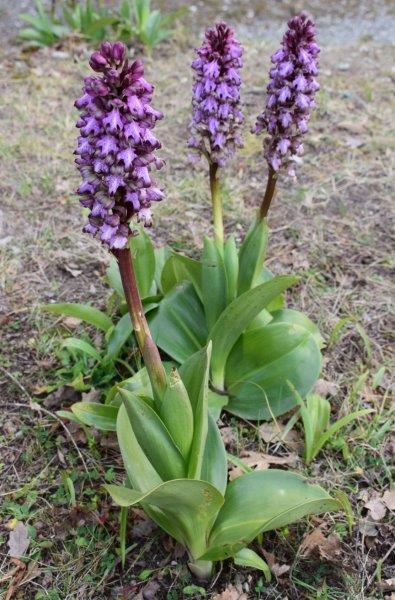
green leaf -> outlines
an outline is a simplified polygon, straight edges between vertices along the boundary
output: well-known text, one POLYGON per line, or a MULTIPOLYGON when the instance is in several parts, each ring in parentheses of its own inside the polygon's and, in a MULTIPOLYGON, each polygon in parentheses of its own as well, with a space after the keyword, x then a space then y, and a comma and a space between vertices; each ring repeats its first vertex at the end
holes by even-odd
POLYGON ((171 524, 173 529, 179 532, 176 538, 187 546, 193 558, 198 558, 206 550, 206 541, 213 522, 223 502, 223 497, 216 488, 206 482, 187 479, 180 479, 165 482, 144 493, 119 486, 109 485, 104 486, 116 503, 122 506, 128 506, 139 504, 144 508, 148 505, 159 508, 171 524))
POLYGON ((254 287, 257 279, 262 270, 265 258, 268 236, 267 219, 258 219, 252 226, 248 232, 239 250, 239 265, 238 288, 238 294, 240 295, 254 287))
POLYGON ((227 292, 227 283, 223 258, 214 240, 204 237, 204 246, 202 258, 202 281, 203 303, 208 329, 211 330, 226 306, 227 292))
POLYGON ((248 548, 243 548, 237 552, 233 558, 235 564, 240 566, 251 567, 255 569, 261 570, 264 574, 267 583, 271 581, 271 573, 268 565, 257 553, 252 550, 248 548))
POLYGON ((231 352, 226 367, 226 386, 229 396, 229 400, 226 410, 243 418, 257 420, 269 420, 290 410, 297 402, 287 382, 289 380, 303 397, 310 391, 318 377, 321 369, 321 354, 314 338, 307 329, 296 325, 270 322, 266 327, 246 332, 238 341, 231 352))
POLYGON ((138 443, 155 470, 163 480, 177 479, 185 476, 186 467, 184 461, 180 452, 177 448, 169 432, 163 422, 154 410, 142 399, 127 390, 120 389, 120 393, 123 398, 127 414, 138 443))
POLYGON ((121 299, 125 299, 122 282, 117 262, 115 258, 111 255, 109 265, 106 271, 106 278, 111 288, 118 294, 121 299))
POLYGON ((154 278, 157 288, 161 293, 165 293, 162 287, 161 282, 162 272, 166 263, 168 259, 171 255, 171 249, 167 246, 163 246, 154 249, 155 257, 155 271, 154 278))
POLYGON ((316 514, 332 510, 339 510, 341 506, 339 501, 331 498, 324 489, 316 485, 309 485, 306 479, 294 473, 272 469, 265 471, 255 471, 237 478, 228 485, 225 496, 225 501, 214 524, 209 540, 209 549, 202 558, 209 560, 221 560, 233 555, 256 537, 259 533, 283 527, 311 514, 316 514))
POLYGON ((143 396, 152 396, 152 388, 146 367, 144 367, 138 371, 131 377, 121 382, 118 387, 128 390, 136 395, 143 396))
POLYGON ((132 334, 133 330, 133 327, 129 313, 126 313, 118 322, 111 332, 108 339, 106 359, 114 359, 118 356, 122 349, 125 344, 132 334))
POLYGON ((89 305, 73 303, 59 303, 55 304, 46 304, 41 306, 44 310, 53 314, 67 315, 81 320, 94 326, 106 332, 113 324, 110 318, 103 312, 89 305))
POLYGON ((207 340, 207 328, 202 305, 197 297, 193 287, 190 283, 181 283, 174 287, 163 299, 158 309, 149 314, 149 321, 152 337, 160 348, 179 363, 183 363, 186 359, 204 346, 207 340))
MULTIPOLYGON (((121 405, 118 412, 116 428, 118 440, 125 468, 129 479, 133 487, 145 492, 162 483, 162 479, 154 468, 141 447, 138 442, 128 415, 125 405, 121 405)), ((129 504, 123 504, 117 502, 123 506, 127 506, 129 504)))
POLYGON ((187 391, 177 371, 174 369, 169 378, 169 382, 160 407, 160 415, 171 436, 184 459, 187 461, 192 442, 194 425, 193 420, 193 412, 187 391))
POLYGON ((98 361, 101 359, 100 353, 90 344, 80 339, 72 337, 64 339, 62 343, 62 347, 69 348, 67 349, 77 350, 86 354, 98 361))
POLYGON ((279 276, 257 287, 246 292, 234 300, 231 304, 227 306, 210 332, 209 336, 213 343, 213 350, 211 366, 214 386, 219 389, 223 389, 224 381, 225 367, 227 359, 232 348, 237 340, 248 325, 265 307, 270 301, 283 291, 298 281, 297 277, 287 276, 279 276))
POLYGON ((338 420, 330 426, 327 430, 319 439, 315 447, 313 456, 311 457, 313 458, 317 455, 320 449, 326 444, 328 440, 332 437, 342 428, 351 422, 364 415, 374 412, 373 409, 362 409, 351 413, 338 420))
POLYGON ((133 258, 133 264, 139 290, 142 298, 144 298, 149 295, 154 278, 155 270, 155 257, 154 250, 150 236, 143 227, 138 227, 138 234, 130 237, 130 248, 133 258))
POLYGON ((199 351, 185 362, 180 368, 180 375, 188 393, 193 412, 194 422, 194 432, 191 449, 188 470, 188 477, 192 479, 199 479, 201 476, 202 465, 206 442, 208 427, 208 380, 211 351, 211 343, 208 346, 199 351))
POLYGON ((173 253, 166 262, 163 268, 161 279, 161 285, 164 293, 168 293, 173 287, 179 283, 186 281, 192 283, 196 293, 200 300, 203 301, 202 285, 201 281, 202 277, 202 265, 200 262, 178 253, 173 253))
POLYGON ((239 263, 235 237, 233 233, 224 244, 224 261, 227 289, 227 298, 226 303, 228 304, 236 298, 237 294, 237 286, 239 267, 239 263))
POLYGON ((271 313, 273 318, 270 324, 279 323, 285 323, 297 325, 303 327, 309 331, 313 336, 319 348, 323 348, 324 344, 324 341, 316 324, 312 321, 303 313, 299 311, 292 309, 282 309, 276 310, 271 313))
POLYGON ((219 419, 223 407, 227 405, 228 401, 228 396, 224 394, 219 394, 209 389, 208 392, 208 406, 209 410, 215 421, 219 419))
POLYGON ((105 405, 100 403, 86 402, 74 403, 71 407, 73 414, 83 423, 102 431, 116 431, 116 423, 118 411, 117 407, 109 405, 105 405))
POLYGON ((305 457, 307 464, 313 459, 315 454, 319 451, 320 447, 315 451, 317 443, 322 434, 327 428, 330 416, 330 403, 324 398, 316 394, 309 394, 304 403, 298 393, 297 398, 300 408, 300 412, 303 421, 305 438, 305 457))
POLYGON ((208 429, 204 451, 201 474, 201 479, 210 483, 224 495, 227 483, 227 459, 224 444, 218 427, 212 415, 208 412, 208 429))

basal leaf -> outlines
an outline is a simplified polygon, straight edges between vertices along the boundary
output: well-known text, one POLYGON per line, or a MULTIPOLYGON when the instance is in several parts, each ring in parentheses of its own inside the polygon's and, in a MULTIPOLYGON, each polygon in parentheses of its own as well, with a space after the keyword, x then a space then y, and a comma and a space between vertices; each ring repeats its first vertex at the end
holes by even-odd
POLYGON ((261 570, 264 574, 267 583, 271 581, 271 573, 270 569, 268 565, 257 553, 252 550, 248 548, 243 548, 237 552, 233 558, 236 565, 254 568, 255 569, 261 570))
POLYGON ((232 347, 251 321, 260 313, 271 300, 287 288, 297 282, 297 278, 290 276, 279 276, 253 289, 249 290, 234 300, 231 304, 227 306, 210 332, 209 337, 213 343, 213 349, 211 367, 214 386, 219 389, 223 389, 226 362, 232 347))
POLYGON ((171 435, 184 460, 188 459, 193 437, 194 423, 193 412, 187 391, 177 371, 174 369, 168 379, 168 387, 165 392, 163 400, 160 406, 160 415, 164 423, 171 435))
POLYGON ((204 241, 204 246, 202 258, 202 281, 203 303, 208 329, 212 328, 225 308, 228 294, 228 289, 225 271, 224 260, 214 240, 205 236, 204 241))
POLYGON ((168 293, 176 284, 183 282, 190 282, 194 287, 196 293, 201 302, 203 300, 201 279, 202 277, 202 264, 198 261, 179 253, 173 253, 166 262, 163 268, 161 279, 161 283, 164 293, 168 293))
POLYGON ((275 416, 285 413, 296 404, 295 396, 286 381, 291 382, 302 397, 310 391, 318 377, 321 369, 321 354, 313 336, 305 328, 295 325, 271 322, 265 327, 247 332, 240 338, 230 354, 226 367, 226 386, 229 396, 229 401, 226 409, 243 418, 257 420, 270 420, 275 416))
POLYGON ((163 299, 158 309, 149 314, 149 321, 152 337, 160 348, 176 361, 182 363, 207 343, 207 328, 203 308, 191 283, 182 283, 175 286, 163 299))
POLYGON ((103 431, 116 431, 116 423, 118 411, 118 408, 114 406, 91 402, 79 402, 73 404, 71 407, 73 414, 83 423, 87 425, 103 431))
POLYGON ((122 349, 125 344, 132 334, 133 330, 133 327, 129 313, 124 314, 110 333, 107 344, 107 350, 106 359, 114 359, 118 356, 122 349))
POLYGON ((258 277, 262 270, 265 258, 268 236, 267 223, 266 219, 258 219, 252 226, 248 232, 239 250, 239 265, 238 288, 238 295, 242 294, 255 286, 258 277))
POLYGON ((55 314, 70 316, 79 319, 96 327, 106 332, 113 324, 110 318, 103 312, 87 304, 69 303, 58 303, 54 304, 46 304, 41 307, 46 311, 55 314))
POLYGON ((127 390, 120 389, 120 394, 123 398, 127 414, 137 440, 140 446, 155 470, 163 480, 176 479, 185 476, 186 467, 184 461, 180 452, 177 448, 169 432, 163 422, 154 410, 142 399, 127 390))
POLYGON ((310 485, 305 478, 291 472, 271 469, 264 471, 255 471, 237 478, 228 485, 225 496, 225 502, 218 515, 209 538, 209 550, 202 558, 210 560, 219 560, 232 556, 256 537, 258 533, 283 527, 308 515, 320 513, 341 508, 340 502, 331 498, 324 489, 316 485, 310 485))
POLYGON ((144 227, 138 227, 138 234, 130 237, 130 248, 133 258, 133 265, 141 297, 144 298, 149 295, 154 278, 155 270, 155 257, 153 245, 150 237, 144 227))

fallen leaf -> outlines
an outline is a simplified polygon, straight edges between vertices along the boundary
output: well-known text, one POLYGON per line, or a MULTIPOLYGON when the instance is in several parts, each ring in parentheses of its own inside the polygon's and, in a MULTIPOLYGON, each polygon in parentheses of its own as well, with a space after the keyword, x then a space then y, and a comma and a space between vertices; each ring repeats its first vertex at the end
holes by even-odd
POLYGON ((387 490, 382 497, 382 502, 386 505, 389 510, 394 511, 395 511, 395 490, 387 490))
POLYGON ((290 570, 290 566, 284 563, 283 564, 279 563, 275 555, 263 549, 262 548, 262 552, 269 567, 274 576, 278 579, 290 570))
POLYGON ((358 529, 359 531, 364 537, 369 538, 373 538, 377 536, 378 534, 378 530, 373 522, 365 519, 361 519, 358 524, 358 529))
POLYGON ((381 521, 385 516, 387 511, 386 507, 382 501, 378 498, 374 498, 365 503, 364 507, 368 509, 371 517, 373 521, 381 521))
POLYGON ((248 596, 242 590, 241 586, 236 587, 230 584, 229 584, 223 592, 219 594, 215 594, 212 598, 212 600, 248 600, 248 596))
POLYGON ((339 386, 334 382, 322 379, 318 379, 314 387, 314 392, 324 397, 329 396, 334 396, 338 393, 339 386))
POLYGON ((60 264, 60 268, 65 271, 69 273, 72 277, 77 277, 82 274, 82 270, 77 267, 79 266, 73 263, 65 264, 65 263, 61 265, 60 264))
POLYGON ((236 437, 233 427, 221 427, 220 430, 221 436, 225 445, 235 445, 237 440, 236 437))
POLYGON ((391 591, 391 592, 395 591, 395 577, 390 579, 382 580, 377 584, 381 591, 391 591))
POLYGON ((259 428, 259 433, 262 440, 266 443, 282 443, 296 452, 303 448, 303 443, 297 431, 293 428, 284 435, 285 427, 278 422, 276 423, 272 422, 268 422, 262 424, 259 428))
MULTIPOLYGON (((298 459, 297 454, 291 453, 285 456, 273 456, 268 454, 250 451, 240 453, 240 458, 244 464, 254 470, 266 470, 272 465, 288 465, 294 467, 298 459)), ((229 471, 229 478, 232 480, 244 474, 244 470, 240 467, 233 465, 229 471)))
POLYGON ((29 546, 30 541, 27 533, 27 529, 23 522, 18 522, 12 531, 10 532, 8 544, 9 546, 9 555, 14 558, 19 558, 24 556, 29 546))
POLYGON ((341 551, 341 544, 339 536, 336 534, 330 534, 327 538, 319 527, 315 529, 305 537, 300 546, 300 553, 303 558, 307 558, 314 552, 318 551, 320 557, 333 562, 339 558, 341 551))
POLYGON ((66 327, 72 330, 76 329, 81 323, 81 320, 77 318, 69 316, 66 316, 61 319, 62 324, 66 327))

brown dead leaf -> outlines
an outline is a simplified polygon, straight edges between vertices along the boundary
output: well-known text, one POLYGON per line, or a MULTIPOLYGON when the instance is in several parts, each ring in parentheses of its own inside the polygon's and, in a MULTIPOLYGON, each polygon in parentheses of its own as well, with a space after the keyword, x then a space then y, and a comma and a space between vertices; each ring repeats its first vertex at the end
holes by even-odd
POLYGON ((334 382, 322 379, 318 379, 314 387, 314 392, 320 395, 325 397, 330 396, 334 396, 338 393, 339 386, 334 382))
POLYGON ((219 594, 215 594, 212 598, 212 600, 248 600, 248 596, 242 590, 241 585, 236 587, 230 584, 229 584, 223 592, 219 594))
POLYGON ((393 490, 387 490, 382 497, 382 501, 390 511, 395 511, 395 489, 393 490))
POLYGON ((373 521, 381 521, 385 517, 387 510, 385 504, 381 500, 377 498, 373 498, 363 505, 368 509, 371 517, 373 521))
POLYGON ((62 324, 69 329, 73 330, 77 328, 81 323, 81 320, 74 317, 68 316, 61 318, 61 320, 62 324))
POLYGON ((19 558, 25 555, 30 543, 26 527, 23 522, 18 522, 12 531, 10 532, 8 544, 9 546, 9 555, 14 558, 19 558))
POLYGON ((60 268, 68 273, 73 277, 77 277, 82 274, 83 271, 77 267, 79 266, 74 263, 68 263, 70 264, 63 263, 60 267, 60 268))
POLYGON ((233 427, 221 427, 220 430, 221 436, 225 445, 235 445, 237 440, 236 441, 236 436, 233 427))
MULTIPOLYGON (((273 456, 268 454, 250 451, 245 451, 240 454, 240 458, 244 464, 254 470, 266 470, 272 465, 286 465, 294 467, 296 465, 298 458, 296 454, 292 453, 285 456, 273 456)), ((229 477, 231 481, 244 473, 243 468, 233 465, 229 471, 229 477)))
POLYGON ((278 579, 290 570, 290 566, 284 563, 283 564, 279 563, 275 555, 263 549, 262 548, 262 552, 269 567, 274 576, 278 579))
POLYGON ((300 546, 300 553, 303 558, 306 558, 317 551, 321 558, 331 561, 335 561, 339 558, 341 551, 341 544, 339 536, 336 534, 331 534, 326 537, 323 533, 320 527, 315 529, 305 537, 300 546))
POLYGON ((278 422, 276 423, 272 422, 268 422, 262 424, 259 428, 259 433, 262 440, 266 443, 282 443, 295 452, 299 452, 303 447, 303 443, 298 433, 295 429, 292 429, 284 435, 285 427, 278 422))

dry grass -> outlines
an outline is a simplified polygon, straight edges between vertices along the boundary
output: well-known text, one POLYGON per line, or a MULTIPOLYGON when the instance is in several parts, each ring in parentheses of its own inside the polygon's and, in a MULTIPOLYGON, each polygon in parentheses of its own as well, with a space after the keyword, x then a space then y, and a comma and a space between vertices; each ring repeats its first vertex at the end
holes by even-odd
MULTIPOLYGON (((3 526, 17 511, 10 502, 24 507, 37 531, 36 552, 30 564, 32 581, 21 588, 22 598, 82 599, 135 598, 146 584, 137 577, 144 568, 154 569, 159 588, 143 597, 176 599, 188 582, 183 559, 174 559, 174 547, 156 531, 147 536, 131 532, 130 542, 138 546, 131 552, 126 573, 122 574, 114 550, 117 528, 116 517, 99 491, 100 481, 117 460, 114 451, 70 428, 80 446, 82 460, 55 419, 22 408, 37 385, 44 384, 53 365, 47 354, 51 346, 48 324, 36 310, 39 303, 53 299, 67 301, 79 300, 104 306, 107 292, 100 280, 108 257, 96 242, 81 233, 81 212, 71 194, 78 180, 72 162, 75 132, 72 102, 79 92, 88 52, 81 47, 65 52, 42 51, 25 57, 5 55, 1 67, 0 176, 2 197, 0 215, 0 321, 1 325, 0 388, 3 406, 2 491, 7 502, 2 514, 3 526), (79 506, 70 510, 60 473, 77 474, 75 483, 79 506), (26 388, 27 394, 8 378, 9 372, 26 388), (73 536, 63 528, 67 521, 73 536)), ((348 437, 350 456, 332 448, 308 472, 331 489, 345 489, 351 498, 359 521, 349 537, 339 520, 343 541, 341 560, 331 566, 295 556, 306 524, 293 529, 288 538, 269 537, 265 543, 281 561, 294 563, 289 577, 260 592, 255 579, 245 572, 226 565, 213 589, 207 589, 208 598, 230 583, 243 585, 250 598, 380 598, 375 576, 378 558, 383 558, 390 546, 390 524, 378 524, 379 535, 367 546, 360 526, 365 495, 385 490, 389 485, 388 460, 390 447, 384 436, 389 404, 389 361, 391 354, 391 270, 392 266, 391 187, 393 180, 393 75, 388 47, 368 41, 355 45, 326 48, 322 55, 321 94, 296 186, 282 178, 270 216, 271 233, 268 261, 274 272, 297 271, 304 281, 289 302, 307 312, 319 325, 327 340, 341 318, 352 317, 325 352, 324 378, 338 385, 333 412, 342 414, 358 402, 374 407, 377 413, 368 425, 359 427, 348 437), (360 374, 368 369, 370 374, 359 393, 349 395, 360 374), (380 387, 372 390, 372 378, 381 366, 388 368, 380 387)), ((184 41, 166 47, 147 63, 147 78, 157 84, 156 103, 167 115, 158 127, 167 168, 160 178, 168 197, 156 210, 155 241, 198 250, 210 216, 204 164, 194 170, 188 165, 185 141, 190 99, 190 46, 184 41)), ((244 149, 223 174, 227 230, 236 230, 241 237, 252 218, 261 197, 266 175, 259 142, 247 132, 244 149)), ((249 126, 263 104, 262 91, 268 64, 261 64, 273 46, 245 38, 246 54, 244 104, 249 126)), ((230 421, 239 433, 241 447, 251 447, 251 433, 239 423, 230 421)), ((2 532, 4 573, 9 572, 5 527, 2 532)), ((382 565, 382 578, 392 577, 387 558, 382 565)), ((333 520, 328 521, 328 529, 337 528, 333 520)))

